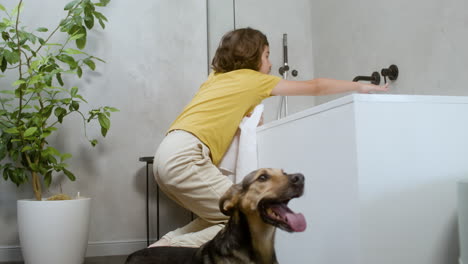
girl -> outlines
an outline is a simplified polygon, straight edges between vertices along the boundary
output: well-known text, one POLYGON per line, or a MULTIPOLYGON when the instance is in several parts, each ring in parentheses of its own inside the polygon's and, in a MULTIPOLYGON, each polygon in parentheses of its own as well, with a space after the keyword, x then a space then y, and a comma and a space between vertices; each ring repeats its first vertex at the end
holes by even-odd
POLYGON ((388 85, 379 86, 354 82, 320 78, 307 81, 297 81, 285 80, 269 74, 272 66, 269 60, 269 46, 266 36, 259 31, 251 28, 233 30, 224 35, 213 59, 212 64, 213 71, 190 102, 169 128, 168 133, 156 151, 153 170, 155 178, 161 189, 172 199, 198 216, 195 220, 183 227, 169 233, 151 246, 175 246, 198 247, 215 236, 229 218, 220 212, 218 202, 221 197, 233 183, 216 168, 229 146, 243 117, 247 115, 266 97, 280 95, 286 96, 299 95, 321 95, 351 92, 367 93, 377 91, 388 92, 388 85))

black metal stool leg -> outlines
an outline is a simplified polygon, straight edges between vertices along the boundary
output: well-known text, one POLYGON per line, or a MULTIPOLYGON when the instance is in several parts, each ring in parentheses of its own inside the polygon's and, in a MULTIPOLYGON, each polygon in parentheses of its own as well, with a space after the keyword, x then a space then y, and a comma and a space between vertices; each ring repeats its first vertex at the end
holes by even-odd
POLYGON ((147 162, 146 167, 146 228, 147 242, 147 246, 151 245, 150 244, 149 235, 149 167, 148 169, 149 165, 147 162))
POLYGON ((156 190, 157 194, 156 192, 157 198, 157 238, 159 241, 160 237, 160 198, 159 191, 159 187, 157 184, 156 190))

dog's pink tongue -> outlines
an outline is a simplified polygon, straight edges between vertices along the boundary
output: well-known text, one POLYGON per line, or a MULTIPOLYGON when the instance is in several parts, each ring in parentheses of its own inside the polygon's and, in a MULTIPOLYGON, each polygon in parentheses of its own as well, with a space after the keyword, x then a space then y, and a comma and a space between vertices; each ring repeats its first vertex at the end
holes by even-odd
POLYGON ((306 222, 305 218, 302 213, 295 213, 290 210, 286 205, 274 206, 274 210, 281 216, 294 232, 301 232, 305 230, 307 225, 306 222))
POLYGON ((292 213, 287 213, 285 217, 286 217, 289 224, 293 231, 297 232, 301 232, 305 230, 306 228, 306 223, 305 218, 302 213, 296 213, 298 214, 292 213))

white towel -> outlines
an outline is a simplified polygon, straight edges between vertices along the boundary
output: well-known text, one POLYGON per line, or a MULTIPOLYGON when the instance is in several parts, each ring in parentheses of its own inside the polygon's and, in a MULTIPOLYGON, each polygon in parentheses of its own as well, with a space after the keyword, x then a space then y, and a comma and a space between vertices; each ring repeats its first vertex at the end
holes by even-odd
POLYGON ((254 110, 250 117, 244 117, 239 126, 239 128, 231 143, 231 144, 220 163, 219 168, 223 174, 229 176, 234 183, 238 183, 242 181, 245 175, 258 168, 257 153, 257 146, 256 129, 260 121, 264 109, 264 105, 260 103, 254 110))

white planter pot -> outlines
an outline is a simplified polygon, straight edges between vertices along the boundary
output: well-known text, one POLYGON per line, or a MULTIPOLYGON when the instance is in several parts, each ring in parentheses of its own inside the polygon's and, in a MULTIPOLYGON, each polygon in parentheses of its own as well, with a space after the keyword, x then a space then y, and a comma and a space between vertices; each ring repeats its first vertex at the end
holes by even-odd
POLYGON ((88 236, 90 216, 90 210, 91 198, 79 198, 79 199, 63 201, 51 201, 17 200, 18 224, 19 234, 23 257, 25 264, 83 264, 88 242, 88 236))
POLYGON ((458 225, 460 249, 460 254, 459 263, 461 264, 468 263, 468 181, 459 181, 458 184, 458 193, 457 191, 458 199, 458 225))

